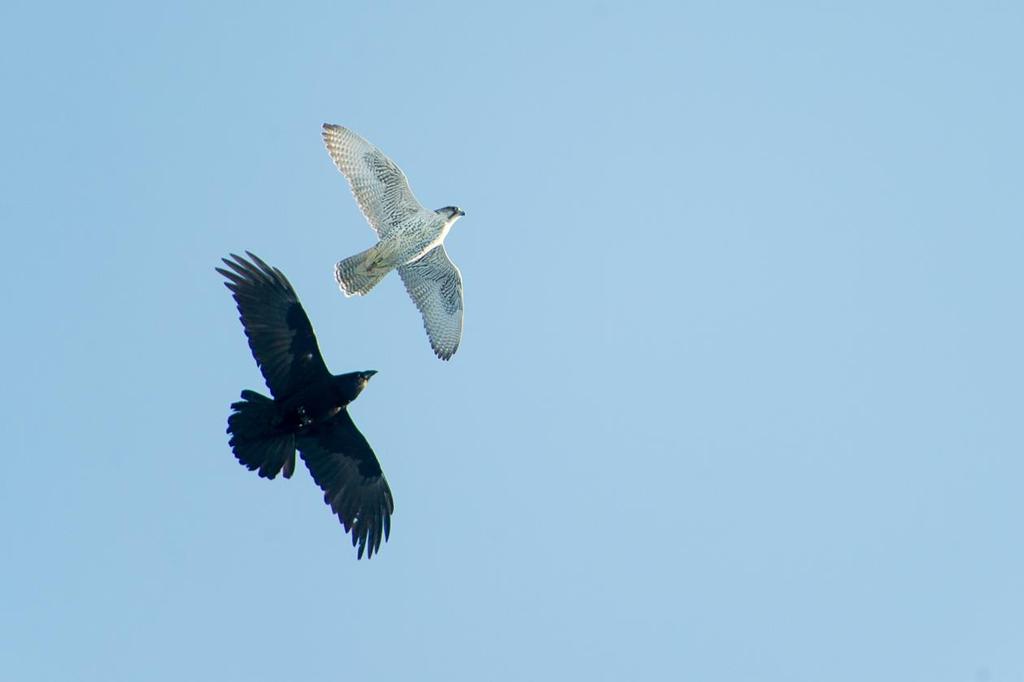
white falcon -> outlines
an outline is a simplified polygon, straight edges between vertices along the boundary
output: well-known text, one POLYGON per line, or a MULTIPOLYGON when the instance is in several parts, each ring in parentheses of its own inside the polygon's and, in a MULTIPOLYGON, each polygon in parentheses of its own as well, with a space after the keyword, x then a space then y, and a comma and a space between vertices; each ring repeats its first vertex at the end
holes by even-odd
POLYGON ((375 246, 335 264, 335 278, 345 296, 367 294, 387 273, 396 268, 414 302, 422 315, 425 328, 435 355, 447 361, 456 352, 461 338, 463 314, 463 299, 461 274, 445 252, 443 241, 454 223, 465 214, 459 207, 449 206, 434 211, 424 208, 415 198, 401 169, 377 148, 350 130, 333 124, 324 124, 322 133, 327 150, 338 169, 348 180, 358 205, 380 240, 375 246))

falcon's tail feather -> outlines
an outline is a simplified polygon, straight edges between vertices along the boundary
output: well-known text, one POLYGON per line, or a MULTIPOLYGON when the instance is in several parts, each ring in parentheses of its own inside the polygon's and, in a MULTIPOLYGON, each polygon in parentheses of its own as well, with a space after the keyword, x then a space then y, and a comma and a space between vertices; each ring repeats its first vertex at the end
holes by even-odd
POLYGON ((394 266, 387 264, 384 252, 380 244, 360 253, 337 262, 335 266, 335 278, 342 291, 346 296, 365 295, 386 275, 392 270, 394 266))
POLYGON ((295 465, 295 440, 293 434, 276 430, 273 425, 278 413, 273 400, 253 391, 246 390, 241 393, 242 400, 230 405, 233 411, 228 420, 228 432, 232 436, 229 442, 238 461, 250 470, 257 470, 261 477, 272 479, 282 472, 285 478, 291 478, 295 465))

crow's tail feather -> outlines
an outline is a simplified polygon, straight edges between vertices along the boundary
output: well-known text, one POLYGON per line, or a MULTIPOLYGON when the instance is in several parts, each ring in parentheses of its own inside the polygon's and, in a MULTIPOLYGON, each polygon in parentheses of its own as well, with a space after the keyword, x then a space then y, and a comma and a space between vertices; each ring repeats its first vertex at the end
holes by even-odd
POLYGON ((250 470, 257 470, 261 477, 272 479, 282 472, 285 478, 291 478, 295 467, 295 440, 293 434, 277 430, 274 423, 277 416, 274 400, 253 391, 246 390, 241 393, 242 400, 231 404, 232 412, 228 419, 228 433, 232 435, 229 443, 238 461, 250 470))

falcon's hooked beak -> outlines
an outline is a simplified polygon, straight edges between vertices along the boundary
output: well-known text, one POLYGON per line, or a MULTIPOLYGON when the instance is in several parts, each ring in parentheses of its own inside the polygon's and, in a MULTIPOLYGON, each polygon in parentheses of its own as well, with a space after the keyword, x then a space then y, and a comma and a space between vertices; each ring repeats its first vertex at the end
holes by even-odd
POLYGON ((461 209, 456 209, 456 210, 455 214, 460 217, 463 217, 467 214, 461 209))

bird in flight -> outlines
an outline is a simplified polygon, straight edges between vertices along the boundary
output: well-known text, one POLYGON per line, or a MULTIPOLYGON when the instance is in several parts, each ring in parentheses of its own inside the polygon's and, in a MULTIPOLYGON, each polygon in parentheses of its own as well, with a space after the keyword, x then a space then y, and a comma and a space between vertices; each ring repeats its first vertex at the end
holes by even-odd
POLYGON ((235 300, 251 352, 264 377, 273 399, 248 389, 241 392, 241 400, 232 404, 228 423, 229 443, 238 462, 271 480, 281 473, 289 479, 295 470, 295 453, 297 448, 317 485, 323 490, 325 500, 358 547, 357 558, 371 558, 389 536, 394 500, 378 461, 364 436, 359 432, 346 408, 359 395, 376 372, 372 370, 333 375, 329 372, 319 350, 312 326, 295 292, 283 273, 247 251, 248 259, 232 254, 230 259, 223 259, 226 268, 217 268, 235 300))
POLYGON ((463 315, 463 295, 461 275, 446 253, 443 242, 453 224, 465 214, 459 207, 449 206, 434 211, 424 208, 414 196, 402 170, 376 147, 346 128, 331 124, 323 124, 322 135, 328 152, 336 166, 347 179, 361 211, 378 236, 378 243, 369 249, 338 262, 335 267, 335 279, 345 296, 365 295, 391 270, 396 269, 420 312, 434 354, 447 361, 456 352, 461 338, 463 315))

